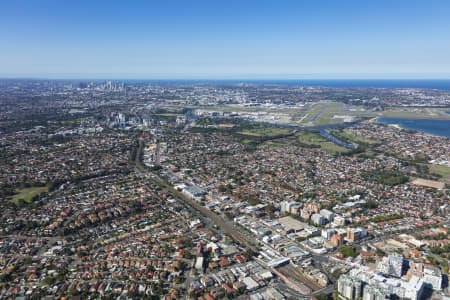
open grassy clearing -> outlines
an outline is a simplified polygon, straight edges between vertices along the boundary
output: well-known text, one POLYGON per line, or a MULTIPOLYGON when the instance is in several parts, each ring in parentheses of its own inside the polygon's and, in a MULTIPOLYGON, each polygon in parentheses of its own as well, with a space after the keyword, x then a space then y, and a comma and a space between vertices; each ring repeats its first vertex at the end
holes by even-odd
POLYGON ((241 139, 240 142, 244 144, 249 144, 255 142, 251 139, 241 139))
POLYGON ((183 114, 173 113, 163 113, 159 114, 155 114, 155 116, 164 117, 175 117, 180 116, 183 114))
POLYGON ((276 136, 290 134, 291 130, 287 128, 271 127, 257 127, 253 128, 247 129, 240 131, 236 133, 243 135, 257 137, 272 137, 276 136))
POLYGON ((375 152, 368 150, 365 151, 357 154, 356 155, 357 157, 364 158, 374 158, 377 154, 375 152))
POLYGON ((34 197, 42 193, 47 192, 48 192, 48 188, 46 187, 31 187, 29 188, 19 189, 16 194, 12 196, 10 201, 17 205, 19 204, 19 200, 22 199, 26 202, 30 203, 34 197))
POLYGON ((328 152, 333 154, 338 153, 344 153, 349 151, 346 148, 342 147, 331 142, 320 136, 320 134, 315 132, 301 131, 296 134, 296 137, 298 141, 302 144, 314 146, 319 147, 324 150, 328 152))
POLYGON ((341 121, 338 119, 333 119, 334 115, 347 114, 346 112, 342 112, 342 108, 344 107, 344 104, 337 102, 320 102, 309 105, 302 115, 297 115, 295 120, 294 120, 296 124, 307 126, 315 126, 319 125, 340 123, 341 121))
POLYGON ((266 145, 270 147, 277 148, 281 148, 286 146, 287 145, 283 143, 271 142, 266 142, 266 145))
POLYGON ((330 124, 339 123, 341 122, 337 119, 333 119, 333 116, 337 114, 343 114, 341 110, 344 104, 336 102, 332 102, 330 103, 326 103, 326 105, 325 110, 322 111, 315 121, 315 125, 319 125, 330 124))
POLYGON ((339 138, 340 138, 349 142, 355 142, 353 143, 372 145, 376 145, 381 143, 381 141, 373 139, 370 139, 358 136, 353 135, 349 133, 344 130, 332 130, 331 133, 339 138))
POLYGON ((331 142, 327 141, 328 142, 325 142, 320 145, 322 149, 332 154, 343 153, 345 153, 349 151, 345 148, 331 142))
POLYGON ((440 174, 438 175, 442 176, 441 179, 441 180, 446 183, 450 184, 450 167, 449 167, 442 165, 431 164, 427 164, 427 165, 429 168, 430 173, 440 174))
POLYGON ((319 144, 327 141, 327 140, 321 136, 320 135, 320 134, 316 132, 304 131, 299 131, 296 136, 298 140, 302 143, 314 145, 321 145, 319 144))
POLYGON ((323 109, 325 109, 325 103, 313 103, 315 104, 308 105, 307 109, 302 117, 297 120, 297 124, 309 126, 314 125, 314 121, 323 109))

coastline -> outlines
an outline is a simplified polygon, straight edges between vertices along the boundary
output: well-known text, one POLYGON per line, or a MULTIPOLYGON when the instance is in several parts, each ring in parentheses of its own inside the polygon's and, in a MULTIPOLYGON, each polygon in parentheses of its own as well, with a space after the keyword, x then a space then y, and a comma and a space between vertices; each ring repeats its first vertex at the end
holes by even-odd
POLYGON ((405 130, 405 129, 407 130, 409 129, 405 128, 398 124, 387 124, 388 126, 393 127, 397 129, 402 130, 402 129, 405 130))
POLYGON ((438 123, 436 127, 430 127, 431 123, 435 122, 446 122, 444 123, 450 122, 450 120, 425 119, 407 118, 398 118, 380 117, 376 117, 374 121, 379 124, 382 124, 399 129, 409 130, 429 135, 437 137, 450 138, 450 133, 449 126, 445 127, 446 126, 440 128, 438 123), (410 121, 417 126, 409 127, 401 122, 406 122, 410 121), (418 125, 419 123, 424 122, 431 122, 428 124, 418 125))

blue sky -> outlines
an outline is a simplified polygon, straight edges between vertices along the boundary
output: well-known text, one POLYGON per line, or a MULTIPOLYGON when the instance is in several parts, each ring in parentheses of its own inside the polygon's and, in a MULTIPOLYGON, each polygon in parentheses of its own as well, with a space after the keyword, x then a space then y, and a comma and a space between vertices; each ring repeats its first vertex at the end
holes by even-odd
POLYGON ((226 0, 141 1, 57 0, 1 0, 0 5, 0 77, 93 78, 338 78, 450 78, 450 1, 444 0, 403 1, 389 0, 366 1, 340 0, 327 1, 315 0, 304 1, 226 0))

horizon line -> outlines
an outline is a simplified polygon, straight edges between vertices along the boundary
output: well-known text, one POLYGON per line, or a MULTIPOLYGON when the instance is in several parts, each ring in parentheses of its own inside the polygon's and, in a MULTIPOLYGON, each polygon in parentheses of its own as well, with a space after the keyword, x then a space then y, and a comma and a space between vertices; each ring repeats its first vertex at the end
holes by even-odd
POLYGON ((149 81, 282 81, 305 80, 366 80, 403 80, 407 81, 418 80, 441 80, 443 81, 450 80, 450 75, 443 77, 435 76, 431 77, 423 76, 425 77, 392 76, 327 76, 319 77, 321 76, 301 77, 279 77, 275 76, 271 77, 262 77, 254 76, 256 77, 244 76, 217 76, 219 77, 211 76, 186 77, 168 76, 155 77, 153 76, 144 77, 112 76, 111 77, 105 76, 91 76, 41 76, 4 76, 0 75, 0 80, 53 80, 57 81, 72 80, 92 80, 96 81, 103 80, 116 80, 149 81))

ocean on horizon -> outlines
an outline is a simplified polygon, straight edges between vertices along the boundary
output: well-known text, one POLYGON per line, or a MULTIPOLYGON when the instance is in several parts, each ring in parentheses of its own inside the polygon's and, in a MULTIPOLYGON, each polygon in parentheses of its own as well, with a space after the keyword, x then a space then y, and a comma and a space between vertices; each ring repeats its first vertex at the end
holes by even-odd
POLYGON ((446 90, 450 91, 450 79, 238 79, 206 79, 192 79, 146 80, 140 80, 138 81, 157 83, 162 85, 167 84, 240 84, 244 83, 251 84, 274 85, 305 86, 312 86, 354 88, 421 88, 442 90, 446 90))

